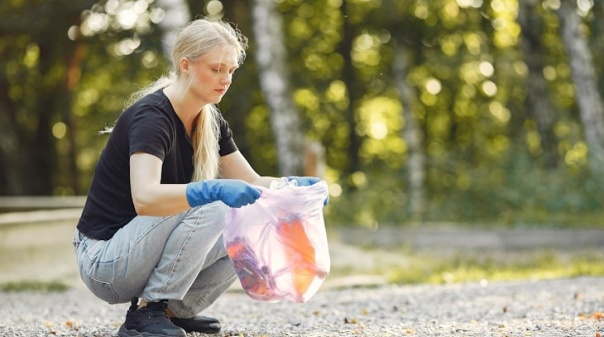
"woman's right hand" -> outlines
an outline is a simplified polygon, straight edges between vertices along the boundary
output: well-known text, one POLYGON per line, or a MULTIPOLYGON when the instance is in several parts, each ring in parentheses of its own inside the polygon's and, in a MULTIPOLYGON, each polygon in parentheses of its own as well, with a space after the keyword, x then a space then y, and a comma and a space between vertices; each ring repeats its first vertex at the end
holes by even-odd
POLYGON ((204 205, 216 201, 221 201, 230 207, 237 208, 253 203, 259 198, 261 193, 260 189, 249 184, 242 180, 230 179, 215 179, 213 180, 207 180, 189 183, 186 188, 186 195, 189 206, 194 207, 204 205))

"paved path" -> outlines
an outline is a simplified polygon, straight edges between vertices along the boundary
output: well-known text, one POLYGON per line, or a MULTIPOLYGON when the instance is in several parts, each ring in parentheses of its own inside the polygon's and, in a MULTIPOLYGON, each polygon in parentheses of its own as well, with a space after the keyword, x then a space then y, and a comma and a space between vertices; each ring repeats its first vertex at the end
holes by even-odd
MULTIPOLYGON (((303 336, 314 337, 347 336, 499 336, 503 337, 528 336, 577 336, 594 337, 604 335, 604 278, 579 278, 555 280, 456 284, 451 285, 383 286, 368 288, 322 289, 307 304, 283 303, 265 303, 254 301, 239 291, 230 291, 204 313, 221 319, 224 326, 222 336, 267 337, 303 336)), ((23 293, 0 293, 0 336, 54 336, 105 337, 114 336, 123 319, 127 304, 110 306, 96 299, 83 289, 77 288, 64 293, 39 294, 23 293)))
MULTIPOLYGON (((266 337, 297 336, 320 337, 343 336, 481 336, 521 337, 530 336, 554 337, 559 336, 604 337, 604 278, 579 278, 532 282, 528 281, 442 285, 396 286, 385 285, 383 276, 374 275, 370 278, 347 277, 338 279, 330 277, 323 288, 307 304, 255 302, 239 291, 228 291, 206 314, 220 318, 224 326, 223 336, 266 337)), ((128 304, 110 306, 98 300, 82 287, 78 279, 70 241, 74 224, 66 223, 53 224, 37 223, 25 227, 10 225, 3 226, 0 238, 0 281, 37 280, 65 280, 76 287, 65 293, 38 294, 34 293, 0 293, 0 337, 31 337, 48 336, 105 337, 114 336, 124 317, 128 304)), ((395 250, 386 249, 377 254, 371 254, 355 245, 338 244, 336 239, 332 244, 332 267, 337 267, 340 271, 375 272, 377 266, 382 270, 405 267, 406 258, 395 250)), ((445 246, 452 246, 452 238, 461 238, 461 242, 483 242, 468 240, 468 232, 455 235, 439 233, 429 236, 386 235, 387 238, 415 238, 409 246, 418 249, 429 249, 433 244, 443 247, 442 237, 448 238, 445 246)), ((597 241, 577 240, 585 245, 598 247, 603 231, 597 231, 581 237, 597 241)), ((376 237, 363 231, 359 237, 374 244, 379 243, 376 237)), ((366 245, 366 241, 358 242, 350 238, 344 242, 366 245)), ((500 246, 505 254, 510 254, 508 244, 500 246)), ((472 246, 463 249, 479 249, 484 248, 472 246)), ((557 233, 553 237, 568 236, 557 233)), ((542 237, 533 233, 530 237, 542 237)))

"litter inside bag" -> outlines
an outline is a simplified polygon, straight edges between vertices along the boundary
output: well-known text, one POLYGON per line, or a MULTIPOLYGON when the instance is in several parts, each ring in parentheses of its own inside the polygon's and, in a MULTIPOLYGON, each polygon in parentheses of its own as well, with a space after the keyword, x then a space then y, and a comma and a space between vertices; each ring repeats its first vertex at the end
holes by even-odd
POLYGON ((308 301, 318 290, 330 269, 330 260, 322 210, 328 194, 326 182, 320 182, 311 186, 297 186, 290 184, 284 179, 280 186, 263 189, 261 197, 253 204, 227 211, 224 238, 226 250, 234 265, 238 277, 245 292, 253 299, 274 302, 288 300, 301 303, 308 301))

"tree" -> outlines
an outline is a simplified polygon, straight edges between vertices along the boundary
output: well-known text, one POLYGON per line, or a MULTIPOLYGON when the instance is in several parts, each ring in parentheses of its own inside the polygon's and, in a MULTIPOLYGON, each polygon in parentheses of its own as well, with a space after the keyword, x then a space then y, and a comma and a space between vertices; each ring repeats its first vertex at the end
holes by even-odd
POLYGON ((163 20, 159 22, 158 26, 163 31, 162 47, 167 59, 171 60, 171 49, 175 42, 178 33, 191 19, 191 14, 188 6, 185 0, 158 0, 157 4, 165 12, 163 20))
POLYGON ((258 172, 265 175, 278 175, 278 154, 274 147, 275 136, 271 129, 270 114, 265 108, 265 102, 259 88, 258 69, 255 60, 255 52, 256 45, 252 30, 251 7, 255 4, 247 0, 226 0, 222 2, 224 6, 224 19, 237 27, 243 35, 248 38, 248 48, 244 64, 235 72, 229 92, 220 103, 220 107, 234 133, 238 148, 258 172))
POLYGON ((403 110, 404 129, 402 135, 407 145, 407 174, 409 201, 409 212, 414 219, 421 219, 426 209, 426 194, 425 190, 426 176, 426 156, 423 144, 423 132, 414 114, 414 108, 418 105, 416 91, 407 81, 407 77, 409 73, 410 53, 402 43, 396 44, 393 68, 394 77, 397 85, 403 110))
POLYGON ((348 104, 345 111, 346 121, 348 128, 348 144, 347 153, 348 161, 346 171, 350 174, 360 170, 360 159, 359 154, 362 143, 362 139, 357 133, 357 116, 356 109, 358 101, 362 97, 361 81, 356 77, 356 73, 352 58, 353 42, 356 36, 355 27, 351 21, 351 16, 349 12, 349 7, 348 0, 343 0, 340 9, 343 20, 342 29, 342 37, 339 47, 339 52, 342 56, 344 63, 341 76, 346 86, 346 92, 348 104))
POLYGON ((302 154, 303 137, 301 127, 299 114, 292 100, 289 87, 288 70, 286 64, 286 54, 281 17, 276 11, 275 4, 273 0, 256 0, 252 11, 254 38, 256 42, 256 59, 259 69, 260 84, 270 112, 272 127, 275 136, 278 153, 279 173, 283 175, 292 175, 301 174, 303 169, 302 154))
POLYGON ((0 142, 0 161, 6 169, 0 170, 0 194, 14 194, 39 195, 50 194, 61 179, 68 177, 73 180, 65 183, 77 191, 79 173, 75 163, 76 154, 70 98, 79 76, 78 62, 81 58, 81 47, 72 38, 78 34, 72 27, 79 27, 82 11, 92 5, 92 1, 73 2, 67 1, 58 1, 51 3, 13 3, 4 8, 3 19, 0 25, 0 34, 4 47, 0 52, 5 67, 0 76, 0 112, 2 119, 0 142), (71 174, 61 175, 62 169, 71 174))
POLYGON ((604 108, 601 95, 598 91, 596 73, 593 64, 593 58, 582 30, 580 18, 577 13, 575 1, 567 0, 562 0, 558 12, 561 23, 561 35, 570 65, 577 103, 584 130, 585 140, 589 149, 591 167, 596 172, 601 172, 604 168, 604 108))
POLYGON ((551 94, 548 89, 548 85, 543 75, 544 64, 543 59, 542 29, 543 25, 543 20, 536 7, 541 2, 534 0, 519 1, 518 20, 522 30, 522 40, 521 45, 524 59, 528 69, 527 81, 526 104, 528 114, 534 116, 541 139, 541 144, 545 165, 554 169, 558 164, 558 143, 553 128, 556 121, 555 108, 551 99, 551 94))

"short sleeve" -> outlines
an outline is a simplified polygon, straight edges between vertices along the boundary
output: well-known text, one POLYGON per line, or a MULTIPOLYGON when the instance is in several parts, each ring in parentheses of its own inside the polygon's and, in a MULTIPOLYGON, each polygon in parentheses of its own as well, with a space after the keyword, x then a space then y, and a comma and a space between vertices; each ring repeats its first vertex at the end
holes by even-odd
POLYGON ((232 153, 237 151, 238 149, 234 140, 232 132, 227 121, 221 116, 219 121, 220 127, 219 152, 220 156, 225 156, 232 153))
POLYGON ((129 154, 140 152, 148 153, 158 157, 163 161, 174 144, 175 131, 170 119, 155 106, 143 106, 134 115, 130 126, 129 135, 129 154))

